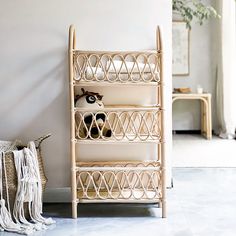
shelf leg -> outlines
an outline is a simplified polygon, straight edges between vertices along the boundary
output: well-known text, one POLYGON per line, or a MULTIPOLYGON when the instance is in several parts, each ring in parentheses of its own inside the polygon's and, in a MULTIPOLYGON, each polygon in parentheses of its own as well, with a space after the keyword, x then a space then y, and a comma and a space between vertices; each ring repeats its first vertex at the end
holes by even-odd
POLYGON ((72 218, 76 219, 77 217, 77 203, 78 205, 77 196, 77 190, 76 177, 76 173, 75 169, 72 169, 72 186, 71 190, 73 191, 71 191, 72 197, 72 218))
POLYGON ((165 152, 165 142, 164 142, 162 143, 161 143, 160 147, 161 161, 162 165, 161 176, 161 183, 162 181, 161 185, 162 197, 161 202, 162 214, 162 218, 166 218, 167 213, 166 212, 166 169, 165 152))
POLYGON ((167 217, 166 210, 166 200, 162 200, 161 206, 162 208, 162 218, 166 218, 167 217))
POLYGON ((74 201, 72 203, 72 217, 73 219, 77 219, 77 203, 78 202, 74 201))

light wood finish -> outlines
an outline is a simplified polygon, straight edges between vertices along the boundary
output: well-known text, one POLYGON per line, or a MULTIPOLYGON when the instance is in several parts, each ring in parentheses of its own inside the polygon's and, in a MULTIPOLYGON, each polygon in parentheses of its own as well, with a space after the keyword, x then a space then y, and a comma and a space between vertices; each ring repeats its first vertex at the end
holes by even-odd
POLYGON ((115 202, 122 200, 140 200, 144 201, 146 200, 150 201, 150 200, 154 201, 161 198, 161 180, 160 163, 156 162, 130 162, 103 162, 102 163, 96 162, 82 163, 78 163, 77 182, 78 190, 80 193, 80 199, 91 200, 109 200, 115 202))
POLYGON ((77 50, 75 44, 75 29, 71 25, 69 35, 69 66, 71 113, 71 134, 72 198, 72 217, 77 218, 77 204, 88 202, 121 202, 158 203, 162 208, 162 217, 166 217, 165 149, 164 122, 164 101, 162 65, 162 42, 160 28, 157 26, 156 35, 157 50, 153 51, 118 51, 114 52, 94 51, 85 51, 77 50), (75 89, 76 86, 127 86, 154 86, 157 88, 156 93, 156 106, 115 105, 110 105, 98 110, 81 109, 74 107, 75 89), (82 144, 92 145, 99 144, 110 144, 108 143, 129 145, 138 143, 143 144, 152 143, 157 146, 157 151, 158 155, 155 161, 96 162, 78 162, 79 158, 75 153, 75 145, 82 144), (91 133, 91 126, 89 127, 85 124, 84 119, 88 114, 92 116, 92 124, 98 128, 100 134, 95 138, 91 133), (102 127, 96 122, 96 115, 100 113, 105 114, 105 121, 102 127), (112 136, 107 138, 103 133, 104 128, 110 129, 112 136), (83 135, 79 132, 83 130, 83 135))
POLYGON ((76 82, 88 83, 97 82, 103 82, 107 84, 115 84, 126 83, 135 84, 140 83, 147 84, 150 82, 160 82, 160 55, 154 51, 141 51, 135 52, 125 51, 119 52, 89 51, 73 50, 74 68, 74 78, 76 82))
MULTIPOLYGON (((114 86, 114 84, 109 82, 99 82, 99 83, 92 81, 86 82, 74 81, 74 86, 84 87, 85 86, 97 86, 106 87, 110 87, 114 86)), ((123 87, 124 85, 126 86, 133 87, 137 86, 137 83, 129 82, 126 82, 122 83, 115 83, 116 87, 123 87)), ((155 86, 160 85, 159 83, 155 82, 139 82, 138 85, 141 86, 155 86)))
POLYGON ((151 111, 153 110, 160 111, 160 105, 150 106, 146 106, 128 105, 122 105, 118 104, 116 105, 106 105, 102 110, 100 109, 95 109, 79 108, 75 108, 74 111, 91 111, 95 112, 108 111, 151 111))
POLYGON ((139 141, 154 140, 159 141, 162 137, 162 131, 160 125, 161 114, 162 112, 159 107, 147 108, 135 108, 120 107, 116 108, 105 108, 99 111, 89 110, 84 109, 76 110, 75 114, 76 116, 76 137, 80 140, 107 140, 112 139, 117 141, 121 141, 125 139, 128 141, 139 141), (105 123, 101 126, 98 125, 96 118, 98 114, 103 114, 105 118, 105 123), (85 122, 85 117, 89 115, 93 118, 90 126, 88 127, 85 122), (94 138, 91 131, 93 127, 97 127, 98 130, 100 130, 99 134, 94 138), (103 130, 107 128, 111 131, 111 137, 106 137, 103 130), (85 130, 83 131, 81 135, 81 130, 85 130))
POLYGON ((71 135, 70 149, 71 155, 71 186, 72 206, 72 216, 73 218, 77 218, 77 205, 78 201, 77 197, 76 178, 76 167, 75 146, 75 142, 72 141, 75 139, 75 125, 74 104, 74 89, 73 82, 74 78, 73 59, 73 50, 75 49, 76 45, 76 40, 75 29, 73 25, 71 25, 69 31, 69 72, 70 92, 70 98, 71 118, 71 123, 70 121, 71 129, 70 131, 71 135))
POLYGON ((207 139, 211 139, 212 137, 212 124, 211 99, 211 95, 210 93, 196 94, 174 94, 176 93, 172 94, 172 103, 177 100, 200 100, 201 110, 201 131, 202 135, 206 137, 207 139))
MULTIPOLYGON (((162 218, 166 218, 167 213, 166 206, 166 168, 165 149, 165 128, 164 124, 165 124, 164 112, 162 112, 161 115, 160 123, 161 125, 162 139, 159 145, 160 151, 159 149, 158 154, 160 154, 160 159, 162 164, 161 169, 161 178, 162 194, 162 198, 160 204, 160 205, 162 209, 162 218)), ((164 101, 164 96, 163 69, 163 56, 162 41, 161 30, 159 26, 158 26, 156 31, 157 47, 157 51, 160 55, 160 87, 157 87, 157 91, 159 98, 159 103, 157 100, 157 104, 160 104, 163 110, 165 106, 164 101)))
POLYGON ((150 143, 157 144, 161 143, 162 141, 157 138, 153 139, 152 138, 148 138, 144 137, 146 139, 144 140, 141 139, 137 140, 135 136, 131 136, 131 140, 128 139, 122 136, 117 136, 117 139, 112 138, 108 139, 88 139, 75 139, 74 142, 80 144, 94 144, 92 145, 99 144, 118 144, 116 145, 123 144, 121 145, 130 144, 146 144, 150 143))

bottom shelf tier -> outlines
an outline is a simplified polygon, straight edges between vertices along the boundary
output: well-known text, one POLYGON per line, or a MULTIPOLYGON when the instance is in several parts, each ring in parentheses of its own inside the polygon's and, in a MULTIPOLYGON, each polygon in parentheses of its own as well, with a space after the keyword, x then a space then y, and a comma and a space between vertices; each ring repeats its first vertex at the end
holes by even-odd
POLYGON ((160 162, 150 162, 81 162, 77 162, 77 197, 79 202, 154 202, 159 202, 162 197, 162 180, 161 182, 162 175, 160 162))

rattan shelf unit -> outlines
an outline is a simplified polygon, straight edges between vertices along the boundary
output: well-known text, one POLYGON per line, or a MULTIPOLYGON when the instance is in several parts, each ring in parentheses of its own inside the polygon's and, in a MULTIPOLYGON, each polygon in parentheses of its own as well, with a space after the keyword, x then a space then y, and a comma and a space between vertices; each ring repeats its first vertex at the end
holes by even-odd
POLYGON ((162 66, 162 46, 160 30, 158 26, 156 34, 157 46, 157 51, 135 51, 129 52, 125 51, 113 52, 89 51, 76 50, 76 38, 74 26, 70 26, 69 35, 69 68, 71 112, 71 171, 72 183, 71 187, 72 191, 72 217, 77 219, 77 204, 89 202, 109 202, 113 203, 117 202, 130 203, 158 203, 162 210, 162 217, 166 217, 165 171, 164 128, 163 91, 162 66), (75 94, 77 86, 117 86, 156 86, 156 105, 152 106, 123 105, 117 106, 107 106, 103 109, 97 110, 80 109, 75 107, 75 94), (129 161, 81 162, 77 160, 76 153, 76 145, 83 144, 91 145, 100 144, 126 144, 130 145, 138 143, 146 144, 151 143, 157 147, 157 156, 155 161, 129 161), (96 115, 103 113, 105 117, 105 123, 96 137, 92 136, 90 128, 84 122, 84 117, 88 115, 92 116, 93 125, 98 125, 96 122, 96 115), (111 137, 105 137, 103 134, 103 127, 108 127, 111 131, 111 137), (80 129, 86 130, 86 135, 81 136, 80 129))

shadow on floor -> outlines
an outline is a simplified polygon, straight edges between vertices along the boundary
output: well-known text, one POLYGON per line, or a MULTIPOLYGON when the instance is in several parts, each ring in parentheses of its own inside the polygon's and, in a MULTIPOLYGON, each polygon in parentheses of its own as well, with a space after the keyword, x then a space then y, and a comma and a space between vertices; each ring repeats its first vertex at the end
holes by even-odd
MULTIPOLYGON (((144 217, 146 216, 151 217, 155 217, 154 212, 153 214, 153 209, 157 209, 159 207, 158 204, 118 204, 120 203, 114 204, 94 204, 88 203, 90 204, 78 204, 78 218, 83 217, 144 217)), ((45 202, 43 211, 45 216, 50 217, 67 218, 71 218, 71 204, 67 203, 46 203, 45 202)))

